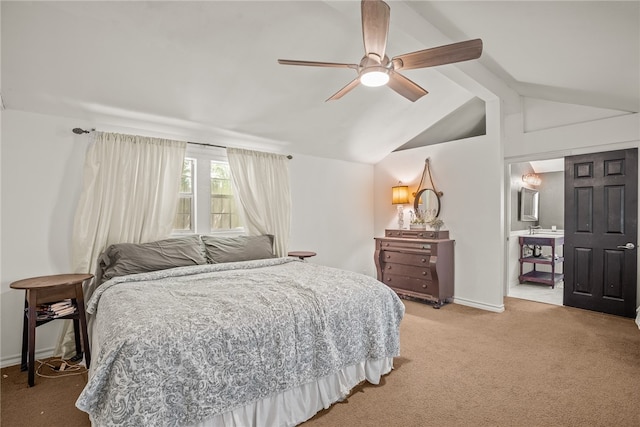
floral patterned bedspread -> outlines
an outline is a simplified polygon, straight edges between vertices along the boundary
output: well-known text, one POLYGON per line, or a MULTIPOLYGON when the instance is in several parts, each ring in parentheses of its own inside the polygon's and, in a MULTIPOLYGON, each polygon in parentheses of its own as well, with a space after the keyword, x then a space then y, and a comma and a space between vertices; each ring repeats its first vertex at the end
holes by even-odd
POLYGON ((99 341, 98 354, 93 354, 90 379, 76 403, 77 408, 89 413, 94 426, 176 426, 192 424, 274 394, 310 382, 365 359, 376 359, 399 356, 399 326, 405 307, 393 291, 372 277, 288 258, 263 260, 186 267, 114 278, 100 286, 87 304, 87 311, 94 316, 93 342, 99 341))

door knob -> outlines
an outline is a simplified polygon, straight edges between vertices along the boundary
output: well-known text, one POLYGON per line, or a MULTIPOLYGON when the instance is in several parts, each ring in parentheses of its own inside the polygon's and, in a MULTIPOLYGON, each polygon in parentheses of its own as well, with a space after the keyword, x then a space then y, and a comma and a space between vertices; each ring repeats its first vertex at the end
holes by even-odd
POLYGON ((624 245, 621 245, 617 246, 617 248, 622 249, 627 249, 631 250, 635 248, 635 246, 634 244, 629 242, 624 245))

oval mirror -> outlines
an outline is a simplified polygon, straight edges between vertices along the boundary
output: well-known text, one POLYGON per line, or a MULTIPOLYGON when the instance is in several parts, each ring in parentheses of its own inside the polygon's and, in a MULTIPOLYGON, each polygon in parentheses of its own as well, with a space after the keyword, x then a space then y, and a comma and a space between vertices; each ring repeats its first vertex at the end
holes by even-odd
POLYGON ((424 216, 425 220, 428 221, 438 217, 440 210, 440 200, 436 192, 432 189, 421 189, 416 195, 414 202, 414 210, 417 215, 424 216))

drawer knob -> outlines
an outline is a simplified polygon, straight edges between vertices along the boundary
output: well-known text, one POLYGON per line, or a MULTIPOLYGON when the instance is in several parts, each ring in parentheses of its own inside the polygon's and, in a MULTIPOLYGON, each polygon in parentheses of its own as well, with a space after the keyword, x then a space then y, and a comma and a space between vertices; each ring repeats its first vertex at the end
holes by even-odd
POLYGON ((425 263, 426 261, 425 257, 424 259, 423 257, 421 260, 422 263, 425 263))
POLYGON ((390 244, 388 242, 384 245, 389 246, 390 244))
POLYGON ((387 280, 389 283, 392 279, 391 278, 387 278, 387 280))
POLYGON ((391 255, 386 255, 386 257, 387 259, 391 257, 391 255))
POLYGON ((426 276, 427 274, 426 270, 425 272, 424 270, 422 273, 423 276, 426 276))
POLYGON ((422 287, 423 288, 427 288, 427 284, 423 284, 422 287))

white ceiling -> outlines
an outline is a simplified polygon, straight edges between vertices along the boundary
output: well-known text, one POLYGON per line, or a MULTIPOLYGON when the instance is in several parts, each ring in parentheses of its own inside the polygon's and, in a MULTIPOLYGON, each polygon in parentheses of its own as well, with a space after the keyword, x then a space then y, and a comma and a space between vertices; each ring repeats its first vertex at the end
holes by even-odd
POLYGON ((391 20, 387 52, 391 56, 462 40, 482 37, 485 49, 480 60, 422 70, 410 70, 404 74, 428 90, 430 94, 412 104, 388 88, 357 88, 338 101, 324 101, 356 76, 352 70, 277 65, 277 58, 357 63, 363 55, 359 2, 290 1, 130 2, 1 2, 1 96, 6 108, 77 118, 85 123, 139 128, 141 132, 186 135, 204 142, 373 163, 420 134, 475 97, 486 99, 487 87, 494 91, 493 75, 497 76, 508 108, 520 107, 518 95, 601 108, 638 112, 640 103, 640 1, 459 2, 391 1, 391 20))
POLYGON ((564 171, 564 158, 557 159, 551 159, 547 160, 533 161, 529 162, 532 168, 534 169, 535 173, 542 173, 557 172, 564 171))

